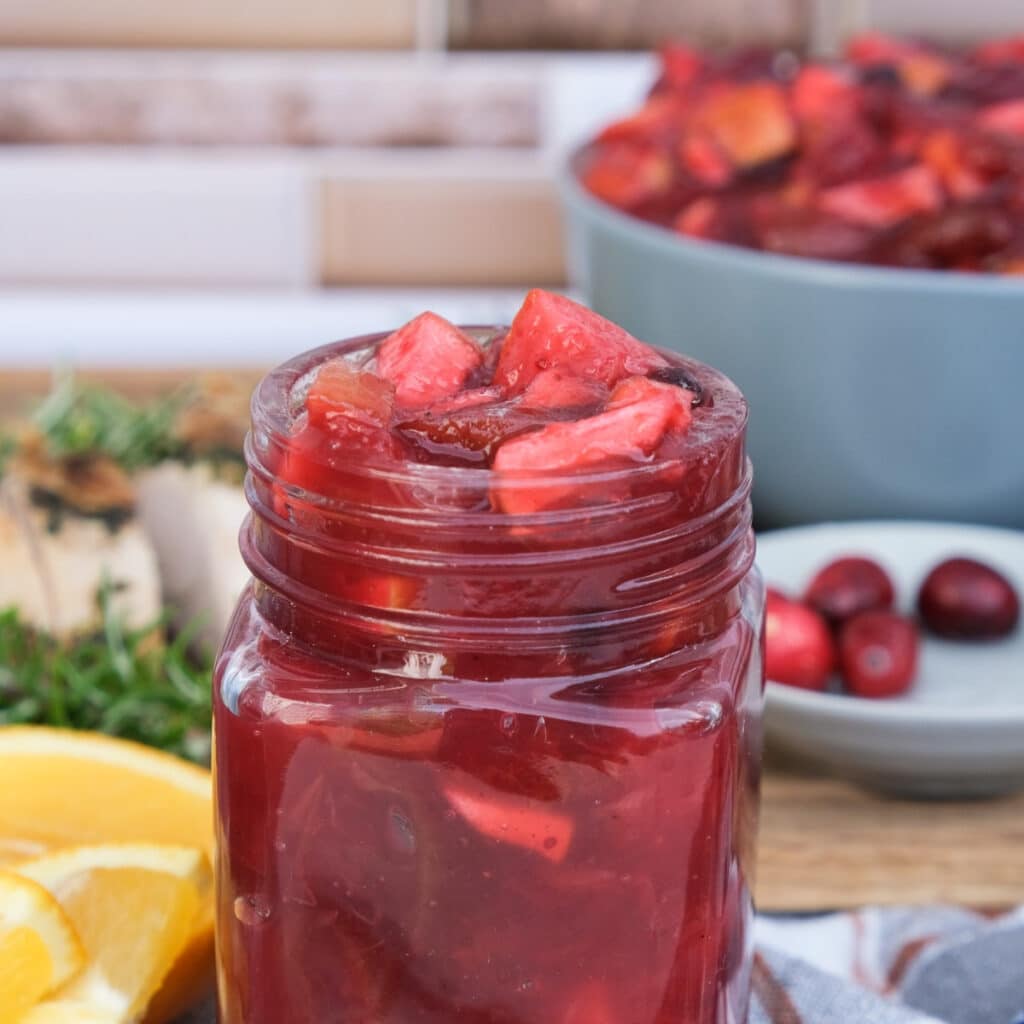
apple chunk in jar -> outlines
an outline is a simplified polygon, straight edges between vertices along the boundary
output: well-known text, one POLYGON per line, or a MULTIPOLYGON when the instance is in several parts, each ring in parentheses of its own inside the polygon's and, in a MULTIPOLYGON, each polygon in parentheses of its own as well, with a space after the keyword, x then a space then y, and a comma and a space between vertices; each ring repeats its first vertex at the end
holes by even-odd
POLYGON ((252 574, 218 661, 215 685, 219 996, 221 1024, 695 1024, 745 1021, 749 994, 751 888, 761 742, 763 592, 752 563, 745 403, 733 384, 709 367, 655 350, 565 297, 534 290, 508 329, 459 328, 428 312, 391 334, 352 340, 304 354, 269 374, 256 394, 248 453, 250 515, 241 543, 252 574))

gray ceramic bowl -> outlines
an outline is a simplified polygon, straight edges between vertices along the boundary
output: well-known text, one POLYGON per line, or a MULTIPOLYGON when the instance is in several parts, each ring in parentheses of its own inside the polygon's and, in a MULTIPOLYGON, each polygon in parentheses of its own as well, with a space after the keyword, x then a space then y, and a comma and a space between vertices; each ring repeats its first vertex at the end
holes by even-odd
POLYGON ((589 305, 648 342, 683 351, 724 371, 740 385, 751 405, 750 448, 755 468, 755 508, 760 526, 778 526, 833 519, 901 517, 953 520, 1024 527, 1024 280, 975 275, 865 267, 786 257, 688 239, 621 213, 586 193, 570 169, 562 182, 573 274, 589 305))

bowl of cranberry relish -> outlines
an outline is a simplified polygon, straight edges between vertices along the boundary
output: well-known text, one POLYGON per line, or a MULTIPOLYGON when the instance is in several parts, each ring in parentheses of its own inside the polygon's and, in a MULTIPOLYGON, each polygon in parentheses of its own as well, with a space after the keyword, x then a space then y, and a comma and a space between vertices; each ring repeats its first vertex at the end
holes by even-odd
POLYGON ((573 156, 562 179, 572 269, 588 304, 642 338, 716 365, 738 383, 751 405, 751 457, 759 468, 754 500, 760 523, 771 526, 848 518, 917 517, 1024 527, 1024 466, 1013 439, 1024 434, 1024 406, 1015 395, 1024 363, 1024 39, 990 43, 963 54, 875 35, 856 39, 837 63, 803 62, 792 56, 706 55, 675 46, 664 50, 661 75, 641 111, 608 127, 573 156))

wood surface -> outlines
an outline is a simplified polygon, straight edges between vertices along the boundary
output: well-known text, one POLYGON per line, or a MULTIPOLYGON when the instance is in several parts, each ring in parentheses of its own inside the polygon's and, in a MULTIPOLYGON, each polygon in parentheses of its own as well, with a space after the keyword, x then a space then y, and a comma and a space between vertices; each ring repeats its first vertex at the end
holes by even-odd
MULTIPOLYGON (((991 800, 943 802, 908 801, 885 798, 838 780, 820 777, 770 750, 764 784, 756 889, 759 908, 764 911, 811 911, 881 904, 947 902, 982 908, 996 908, 1024 903, 1024 794, 991 800)), ((194 370, 84 371, 82 377, 103 382, 143 400, 191 378, 194 370)), ((45 372, 0 372, 0 419, 44 392, 50 376, 45 372)), ((255 383, 260 372, 241 371, 255 383)))
POLYGON ((943 802, 891 800, 833 779, 818 779, 770 769, 765 776, 756 891, 759 909, 766 911, 805 911, 854 907, 869 904, 920 904, 946 902, 981 908, 996 908, 1024 903, 1024 794, 993 800, 943 802))

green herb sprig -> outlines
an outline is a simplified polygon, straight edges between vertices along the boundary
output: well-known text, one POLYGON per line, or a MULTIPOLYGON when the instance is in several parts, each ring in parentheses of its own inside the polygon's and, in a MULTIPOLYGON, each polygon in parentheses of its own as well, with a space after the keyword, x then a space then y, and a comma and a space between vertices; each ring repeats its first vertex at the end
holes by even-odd
POLYGON ((174 421, 189 396, 183 390, 143 404, 137 404, 111 391, 77 384, 72 375, 68 374, 60 378, 51 392, 38 407, 33 418, 36 426, 45 438, 50 454, 55 457, 103 454, 108 456, 129 472, 182 454, 182 445, 174 437, 174 421))
POLYGON ((181 632, 168 644, 161 643, 161 622, 139 629, 125 630, 111 605, 109 589, 101 593, 102 625, 96 635, 65 644, 34 630, 21 621, 16 608, 0 612, 0 724, 36 724, 92 730, 139 741, 203 764, 209 764, 212 664, 209 658, 197 658, 190 649, 191 632, 181 632))

